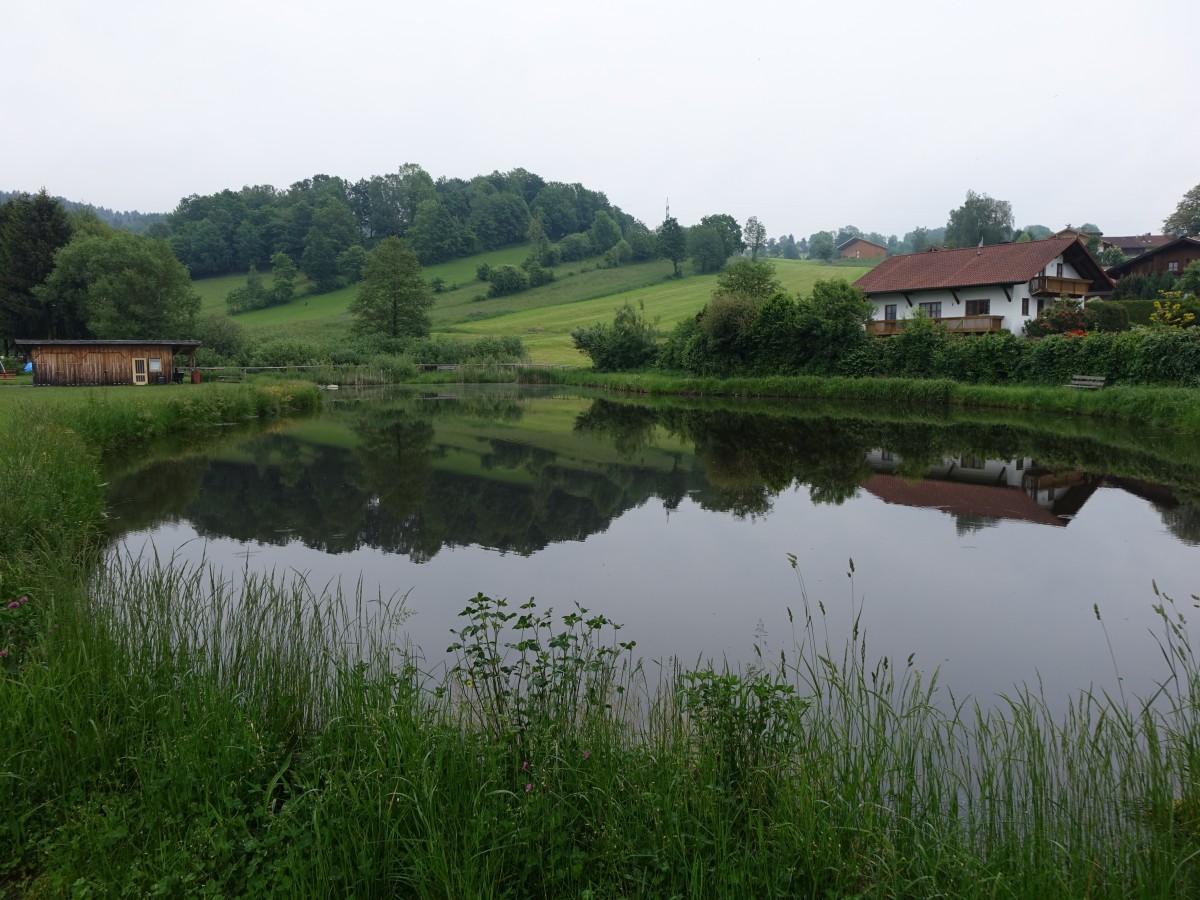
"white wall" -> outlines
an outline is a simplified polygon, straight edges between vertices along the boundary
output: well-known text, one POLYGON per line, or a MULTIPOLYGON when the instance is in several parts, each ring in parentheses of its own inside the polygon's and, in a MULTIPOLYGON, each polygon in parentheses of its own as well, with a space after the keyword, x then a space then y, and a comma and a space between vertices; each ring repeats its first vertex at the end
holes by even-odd
MULTIPOLYGON (((962 303, 956 304, 952 293, 947 290, 909 292, 912 303, 911 309, 902 294, 877 294, 870 298, 876 309, 874 318, 878 321, 884 320, 885 305, 896 304, 898 319, 910 318, 923 302, 942 302, 942 318, 957 318, 965 316, 967 300, 987 299, 991 301, 989 314, 1004 316, 1001 327, 1017 335, 1022 334, 1024 323, 1038 314, 1036 300, 1031 298, 1028 283, 1009 286, 1009 297, 1000 286, 990 286, 975 288, 961 288, 956 291, 962 303), (1028 315, 1022 315, 1022 301, 1029 297, 1028 315)), ((1051 272, 1056 270, 1051 266, 1051 272)))

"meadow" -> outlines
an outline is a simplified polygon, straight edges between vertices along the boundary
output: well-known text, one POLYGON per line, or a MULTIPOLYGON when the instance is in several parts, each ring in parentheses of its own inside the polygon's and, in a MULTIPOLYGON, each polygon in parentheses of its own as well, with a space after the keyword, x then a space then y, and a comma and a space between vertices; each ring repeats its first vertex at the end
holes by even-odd
MULTIPOLYGON (((515 335, 522 339, 533 363, 585 365, 589 359, 574 348, 569 333, 579 327, 610 320, 622 303, 644 304, 647 313, 664 331, 703 308, 716 285, 716 275, 690 275, 682 279, 670 278, 671 264, 664 259, 612 268, 599 268, 594 260, 556 265, 555 282, 504 298, 487 298, 487 284, 476 279, 476 268, 483 263, 494 266, 519 264, 528 252, 526 247, 512 247, 424 268, 426 281, 441 278, 445 285, 431 311, 433 335, 465 337, 515 335)), ((299 297, 283 306, 236 315, 235 319, 251 337, 265 339, 285 337, 312 340, 321 345, 348 339, 352 320, 346 310, 357 289, 352 286, 326 294, 307 294, 299 283, 299 297)), ((807 292, 819 279, 842 278, 852 281, 867 271, 867 267, 796 260, 773 260, 779 280, 789 292, 807 292)), ((201 313, 224 312, 227 292, 244 284, 244 276, 224 276, 194 282, 202 301, 201 313)))
POLYGON ((1193 601, 1156 596, 1164 663, 1159 693, 1146 699, 1080 692, 1066 714, 1053 716, 1035 688, 1016 691, 986 706, 954 698, 935 671, 871 654, 850 560, 844 586, 811 594, 797 565, 791 648, 741 671, 638 660, 635 639, 597 609, 552 608, 555 599, 464 598, 449 669, 428 671, 418 649, 382 645, 380 623, 403 615, 403 598, 331 595, 296 575, 261 576, 241 585, 164 560, 140 564, 101 554, 103 448, 135 450, 151 438, 199 433, 222 423, 301 412, 318 399, 314 388, 271 383, 156 390, 0 389, 0 514, 6 524, 0 548, 0 805, 0 893, 23 896, 182 895, 573 897, 756 896, 1068 897, 1193 896, 1200 890, 1200 674, 1185 616, 1193 601), (846 645, 831 644, 823 611, 836 602, 858 612, 846 645))

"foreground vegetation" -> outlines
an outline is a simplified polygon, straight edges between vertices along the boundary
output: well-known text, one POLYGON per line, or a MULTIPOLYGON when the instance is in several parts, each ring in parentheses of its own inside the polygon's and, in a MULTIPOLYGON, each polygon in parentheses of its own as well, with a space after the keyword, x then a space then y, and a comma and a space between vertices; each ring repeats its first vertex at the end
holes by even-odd
POLYGON ((1162 596, 1163 689, 1147 701, 1082 693, 1059 718, 1035 692, 1018 691, 994 706, 957 702, 911 660, 873 659, 862 620, 845 647, 829 642, 822 609, 847 597, 809 596, 798 571, 792 649, 742 672, 641 666, 632 639, 597 611, 470 599, 452 643, 451 670, 428 672, 419 653, 383 644, 383 623, 403 613, 403 599, 329 595, 296 580, 254 578, 242 585, 165 561, 144 566, 100 557, 100 453, 150 436, 302 408, 317 396, 305 387, 214 385, 191 391, 11 391, 0 400, 0 513, 19 524, 0 535, 2 684, 0 885, 6 893, 33 895, 536 896, 1190 896, 1200 890, 1200 672, 1182 615, 1162 596))

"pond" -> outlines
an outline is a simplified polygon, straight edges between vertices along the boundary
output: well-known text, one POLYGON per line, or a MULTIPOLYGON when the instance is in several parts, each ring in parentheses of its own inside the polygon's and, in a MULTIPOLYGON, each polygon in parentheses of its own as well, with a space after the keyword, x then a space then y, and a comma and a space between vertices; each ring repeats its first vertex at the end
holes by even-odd
POLYGON ((301 573, 316 589, 335 584, 373 596, 404 594, 408 616, 392 639, 421 646, 430 661, 441 660, 465 601, 478 592, 569 612, 576 603, 619 621, 645 660, 742 664, 794 655, 794 637, 806 607, 837 649, 860 614, 870 654, 938 671, 955 696, 985 697, 1039 681, 1053 706, 1088 686, 1148 695, 1166 671, 1154 634, 1162 629, 1152 582, 1189 612, 1200 589, 1200 450, 1188 436, 996 413, 956 416, 759 401, 647 400, 511 386, 448 386, 436 393, 394 389, 366 394, 337 393, 319 416, 116 463, 110 476, 114 554, 169 556, 240 572, 301 573))

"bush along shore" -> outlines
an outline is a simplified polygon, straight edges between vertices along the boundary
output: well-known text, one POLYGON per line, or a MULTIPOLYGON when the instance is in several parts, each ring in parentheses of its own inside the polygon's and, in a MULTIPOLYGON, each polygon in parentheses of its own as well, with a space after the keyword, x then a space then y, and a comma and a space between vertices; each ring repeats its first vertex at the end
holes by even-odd
POLYGON ((130 393, 119 402, 66 399, 52 414, 23 407, 22 421, 38 438, 1 443, 5 473, 19 460, 25 468, 5 486, 45 511, 23 538, 6 537, 0 584, 0 715, 1 893, 27 896, 110 895, 513 897, 945 896, 1062 897, 1194 896, 1200 889, 1200 671, 1183 616, 1170 597, 1150 596, 1161 616, 1162 688, 1152 699, 1080 692, 1061 714, 1029 689, 983 705, 953 700, 918 659, 873 658, 861 609, 846 643, 831 642, 822 616, 829 602, 857 604, 850 561, 846 596, 808 597, 798 562, 791 649, 742 671, 640 664, 633 637, 597 610, 478 596, 466 601, 449 646, 450 664, 431 672, 418 651, 390 646, 385 626, 403 614, 403 601, 315 590, 301 578, 251 576, 234 584, 204 567, 134 562, 99 553, 93 538, 103 511, 97 464, 100 449, 171 427, 185 429, 242 415, 299 408, 316 397, 302 388, 224 386, 186 411, 130 393))

